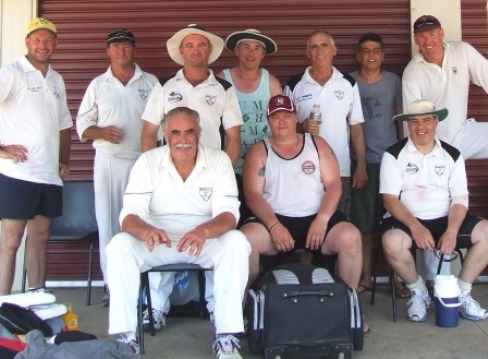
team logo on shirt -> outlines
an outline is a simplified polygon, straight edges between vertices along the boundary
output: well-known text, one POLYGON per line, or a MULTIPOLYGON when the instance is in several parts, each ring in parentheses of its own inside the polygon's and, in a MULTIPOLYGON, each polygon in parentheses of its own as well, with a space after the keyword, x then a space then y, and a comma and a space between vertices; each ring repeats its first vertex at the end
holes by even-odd
POLYGON ((311 93, 307 94, 301 96, 296 99, 296 103, 300 103, 304 101, 311 100, 313 97, 311 93))
POLYGON ((406 167, 405 173, 406 172, 408 174, 416 174, 418 172, 418 168, 416 164, 409 162, 406 167))
POLYGON ((183 98, 182 94, 172 91, 169 95, 168 99, 168 103, 172 104, 176 103, 180 101, 182 101, 183 98))
POLYGON ((455 74, 457 74, 458 70, 456 66, 453 66, 452 68, 452 72, 455 74))
POLYGON ((205 96, 205 99, 208 105, 211 106, 216 102, 217 97, 213 95, 209 95, 209 94, 205 96))
POLYGON ((42 86, 31 86, 33 87, 29 87, 26 89, 30 92, 37 93, 42 91, 42 86))
POLYGON ((212 188, 210 187, 200 187, 199 190, 200 197, 206 202, 209 200, 212 194, 212 188))
POLYGON ((53 86, 53 94, 55 98, 59 100, 60 98, 60 94, 58 90, 54 84, 53 86))
POLYGON ((335 91, 334 92, 334 93, 337 99, 342 100, 344 97, 344 92, 342 91, 337 90, 335 91))
POLYGON ((444 174, 446 168, 445 166, 435 165, 435 170, 436 174, 440 177, 444 174))
POLYGON ((138 89, 139 95, 141 99, 146 100, 148 96, 148 90, 146 89, 139 89, 139 91, 138 89))
POLYGON ((302 172, 307 175, 311 175, 316 171, 316 167, 314 163, 312 161, 308 160, 306 160, 302 165, 302 172))

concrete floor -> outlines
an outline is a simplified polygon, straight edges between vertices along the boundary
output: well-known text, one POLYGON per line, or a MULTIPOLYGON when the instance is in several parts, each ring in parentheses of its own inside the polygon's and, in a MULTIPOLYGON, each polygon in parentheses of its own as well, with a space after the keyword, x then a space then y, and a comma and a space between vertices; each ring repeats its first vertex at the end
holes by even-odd
MULTIPOLYGON (((458 328, 440 328, 435 326, 434 305, 430 307, 428 323, 411 323, 406 320, 405 313, 406 300, 397 300, 400 319, 396 322, 392 321, 390 297, 385 286, 379 288, 374 307, 369 304, 370 294, 362 294, 365 321, 370 324, 371 331, 366 337, 363 351, 355 352, 353 358, 376 358, 413 359, 417 358, 442 359, 475 359, 488 358, 488 321, 473 322, 460 318, 458 328)), ((146 353, 142 359, 190 359, 211 358, 211 347, 213 335, 213 327, 209 321, 198 318, 170 317, 167 321, 168 328, 152 337, 145 335, 146 353)), ((60 289, 52 288, 59 302, 72 301, 74 310, 80 317, 80 330, 97 335, 101 339, 111 337, 107 335, 108 319, 108 310, 100 305, 102 290, 96 287, 92 294, 92 306, 85 306, 85 291, 81 289, 60 289)), ((484 308, 488 307, 488 285, 475 285, 473 292, 474 296, 484 308)), ((256 359, 263 357, 259 355, 253 355, 249 352, 245 338, 240 341, 242 347, 241 353, 245 359, 256 359)))

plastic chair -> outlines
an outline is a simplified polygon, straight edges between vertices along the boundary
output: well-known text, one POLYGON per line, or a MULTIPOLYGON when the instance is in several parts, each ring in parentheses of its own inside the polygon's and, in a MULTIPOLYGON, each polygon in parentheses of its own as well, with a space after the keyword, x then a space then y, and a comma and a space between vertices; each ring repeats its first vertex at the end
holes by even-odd
MULTIPOLYGON (((86 300, 86 306, 91 305, 91 288, 92 280, 94 243, 98 242, 98 228, 95 214, 93 181, 70 181, 64 183, 63 192, 63 215, 53 219, 51 227, 51 234, 48 241, 64 242, 81 241, 89 243, 89 249, 86 300)), ((26 286, 26 279, 25 258, 24 263, 22 283, 22 292, 25 292, 26 286)))
MULTIPOLYGON (((397 322, 397 307, 395 291, 395 284, 397 280, 397 276, 395 272, 390 268, 389 279, 389 288, 391 293, 392 309, 392 315, 393 321, 397 322)), ((375 299, 377 280, 377 268, 378 258, 379 254, 382 249, 381 243, 376 250, 374 261, 373 272, 373 282, 371 292, 371 299, 370 304, 374 306, 375 299)), ((459 258, 462 267, 464 263, 464 258, 461 249, 455 249, 456 256, 451 255, 451 258, 447 259, 444 259, 444 255, 441 255, 439 259, 439 263, 437 271, 437 275, 439 275, 441 271, 443 262, 450 262, 458 258, 459 258)), ((415 261, 416 255, 416 250, 419 248, 415 248, 411 251, 415 261)))
POLYGON ((178 263, 174 264, 168 264, 154 267, 145 272, 141 273, 141 279, 138 303, 138 339, 140 346, 141 354, 145 354, 144 343, 143 318, 143 291, 146 289, 147 307, 149 318, 149 331, 151 336, 156 335, 153 327, 154 319, 152 313, 152 305, 151 296, 149 288, 149 272, 166 272, 189 271, 197 271, 198 273, 199 296, 200 314, 201 319, 205 317, 206 304, 205 297, 205 271, 210 271, 214 269, 210 268, 204 268, 197 264, 187 263, 178 263))

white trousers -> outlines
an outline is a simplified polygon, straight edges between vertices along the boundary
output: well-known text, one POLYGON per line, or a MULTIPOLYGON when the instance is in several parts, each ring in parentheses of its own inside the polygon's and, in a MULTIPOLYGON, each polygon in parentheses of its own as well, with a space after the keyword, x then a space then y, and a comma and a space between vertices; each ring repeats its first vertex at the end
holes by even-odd
MULTIPOLYGON (((474 119, 471 118, 466 120, 461 130, 452 143, 462 154, 462 155, 465 160, 472 159, 484 159, 488 158, 488 142, 486 139, 488 135, 488 122, 478 122, 474 119)), ((423 263, 425 270, 425 278, 428 280, 434 280, 436 276, 439 260, 437 256, 432 251, 423 251, 423 263)), ((446 275, 450 274, 450 262, 445 262, 442 266, 441 274, 446 275)))
POLYGON ((107 248, 108 264, 107 268, 108 284, 111 290, 109 313, 109 334, 136 332, 137 324, 137 304, 140 282, 140 273, 158 265, 177 263, 194 263, 206 268, 213 268, 214 278, 215 318, 216 334, 244 332, 242 305, 246 285, 248 278, 248 259, 251 249, 249 244, 242 231, 232 230, 218 238, 207 240, 199 257, 190 256, 187 252, 180 253, 175 248, 175 244, 170 249, 164 245, 159 245, 150 253, 145 243, 124 232, 118 234, 112 239, 107 248))
POLYGON ((95 156, 94 167, 94 180, 95 208, 99 234, 99 244, 100 264, 104 282, 107 283, 107 270, 106 247, 112 238, 121 231, 119 221, 119 217, 123 202, 123 197, 127 184, 131 170, 136 159, 126 159, 109 156, 98 151, 95 156))

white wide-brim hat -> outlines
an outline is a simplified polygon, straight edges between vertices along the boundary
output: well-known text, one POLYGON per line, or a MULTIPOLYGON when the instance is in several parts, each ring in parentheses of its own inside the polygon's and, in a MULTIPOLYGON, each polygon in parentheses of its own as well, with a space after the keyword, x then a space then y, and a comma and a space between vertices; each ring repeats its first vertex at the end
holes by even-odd
POLYGON ((223 39, 207 31, 203 28, 195 24, 191 24, 174 34, 167 42, 167 50, 172 60, 181 65, 184 65, 184 60, 180 52, 180 45, 184 38, 190 35, 194 34, 198 34, 203 36, 207 38, 212 46, 212 50, 209 56, 208 63, 210 64, 217 60, 222 52, 224 47, 224 43, 223 39))
POLYGON ((436 110, 435 104, 433 102, 426 100, 417 100, 412 102, 407 106, 407 110, 405 113, 394 116, 392 120, 399 121, 405 121, 412 117, 424 115, 434 115, 438 117, 439 121, 443 120, 447 117, 448 113, 447 108, 436 110))

